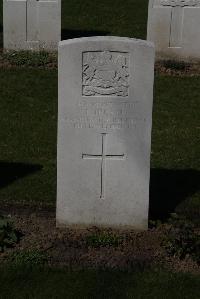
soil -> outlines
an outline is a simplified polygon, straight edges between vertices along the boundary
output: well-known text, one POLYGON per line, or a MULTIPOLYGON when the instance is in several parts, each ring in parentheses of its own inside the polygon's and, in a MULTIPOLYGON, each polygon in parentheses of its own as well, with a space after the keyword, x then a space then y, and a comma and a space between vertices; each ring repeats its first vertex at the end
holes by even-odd
MULTIPOLYGON (((156 61, 155 66, 155 72, 156 74, 160 74, 172 76, 200 76, 200 62, 196 62, 186 63, 182 61, 172 61, 168 60, 166 61, 156 61)), ((55 53, 49 54, 48 61, 38 61, 38 65, 34 64, 37 62, 31 62, 31 57, 27 57, 23 62, 23 58, 21 60, 19 55, 18 60, 11 57, 5 55, 2 48, 0 48, 0 68, 7 69, 26 68, 35 69, 33 68, 44 69, 57 69, 57 57, 55 53)))
MULTIPOLYGON (((6 262, 12 253, 25 250, 27 251, 38 250, 47 254, 49 266, 66 266, 72 268, 92 268, 97 269, 101 268, 129 270, 136 267, 150 267, 154 265, 163 266, 171 270, 196 273, 200 273, 200 267, 192 260, 189 257, 181 261, 177 258, 168 256, 162 244, 163 236, 166 229, 165 225, 143 232, 115 230, 110 228, 102 229, 95 227, 91 227, 87 229, 71 229, 73 228, 60 229, 56 228, 55 217, 55 208, 51 207, 25 206, 1 206, 0 211, 0 215, 9 216, 14 222, 15 228, 21 232, 23 236, 18 244, 13 248, 8 249, 5 253, 0 253, 0 262, 6 262), (88 243, 88 237, 101 233, 110 233, 118 236, 120 243, 116 246, 93 246, 88 243)), ((200 64, 188 64, 179 69, 176 66, 168 67, 161 62, 157 62, 155 66, 155 73, 173 76, 196 76, 200 75, 200 64)), ((32 68, 31 66, 24 65, 18 66, 7 59, 3 58, 3 52, 0 50, 0 68, 8 69, 17 67, 32 68)), ((45 65, 38 68, 52 69, 56 69, 57 65, 54 60, 45 65)))
MULTIPOLYGON (((4 51, 3 48, 0 48, 0 69, 29 69, 36 69, 34 68, 41 69, 45 69, 49 70, 53 69, 57 69, 57 56, 56 52, 48 53, 48 59, 46 60, 43 58, 38 56, 38 58, 33 59, 28 51, 26 56, 26 51, 22 51, 23 54, 24 52, 24 58, 22 53, 21 55, 20 52, 10 51, 4 51)), ((37 54, 37 51, 36 53, 33 54, 37 54)))
POLYGON ((144 269, 153 266, 162 266, 173 271, 189 272, 193 273, 200 274, 200 268, 194 261, 189 258, 181 261, 177 258, 168 256, 162 244, 163 236, 166 228, 164 224, 157 228, 149 229, 148 231, 140 232, 129 230, 114 230, 110 228, 104 229, 94 227, 90 227, 86 229, 62 228, 56 228, 55 217, 55 208, 22 207, 6 206, 0 208, 0 214, 9 217, 14 221, 15 228, 23 234, 19 243, 13 248, 7 249, 5 253, 0 253, 0 263, 7 261, 12 253, 20 251, 27 251, 38 250, 45 253, 48 258, 48 264, 51 266, 65 266, 71 269, 81 269, 85 268, 96 269, 111 269, 130 270, 134 268, 144 269), (95 246, 88 242, 88 237, 103 233, 115 235, 120 240, 117 245, 95 246))
POLYGON ((180 62, 166 61, 167 62, 161 61, 156 61, 155 66, 155 72, 156 74, 160 74, 172 76, 190 76, 188 77, 199 76, 200 74, 200 63, 188 63, 180 62))

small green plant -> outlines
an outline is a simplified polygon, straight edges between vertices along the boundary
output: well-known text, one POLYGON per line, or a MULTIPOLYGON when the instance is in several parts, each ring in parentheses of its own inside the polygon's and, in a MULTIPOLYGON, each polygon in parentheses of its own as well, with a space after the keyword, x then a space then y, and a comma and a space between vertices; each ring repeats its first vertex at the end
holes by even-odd
POLYGON ((165 60, 167 61, 163 61, 162 63, 165 68, 178 71, 185 71, 189 66, 189 64, 183 61, 169 60, 165 60))
POLYGON ((149 220, 149 228, 153 229, 154 228, 159 228, 162 224, 162 223, 159 219, 157 220, 149 220))
POLYGON ((28 251, 20 251, 13 253, 10 257, 10 262, 12 262, 12 265, 17 266, 29 266, 27 267, 43 265, 48 262, 48 257, 44 252, 37 250, 30 250, 28 251))
POLYGON ((1 216, 0 217, 0 252, 2 252, 6 249, 5 248, 11 247, 18 242, 18 233, 14 228, 14 226, 12 222, 8 219, 1 216))
POLYGON ((113 247, 111 246, 117 247, 121 242, 121 241, 120 237, 111 233, 101 232, 103 233, 97 233, 87 236, 86 241, 88 246, 95 247, 113 247))
POLYGON ((172 218, 169 221, 169 228, 167 231, 167 233, 163 243, 168 253, 173 256, 177 256, 178 258, 183 259, 187 256, 189 256, 199 263, 200 263, 200 232, 195 228, 194 224, 190 222, 186 219, 185 218, 181 218, 175 214, 174 214, 172 218))

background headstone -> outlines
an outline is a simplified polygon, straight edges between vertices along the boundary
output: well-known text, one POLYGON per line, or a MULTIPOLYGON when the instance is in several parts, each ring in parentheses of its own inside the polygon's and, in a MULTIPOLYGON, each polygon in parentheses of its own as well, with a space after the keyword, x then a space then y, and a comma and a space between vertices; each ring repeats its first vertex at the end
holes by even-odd
POLYGON ((150 159, 152 114, 154 67, 154 47, 150 42, 126 38, 114 37, 93 37, 64 41, 59 44, 59 107, 58 118, 57 199, 57 226, 72 225, 92 225, 129 226, 139 229, 146 229, 148 221, 149 187, 150 159))
POLYGON ((192 59, 200 59, 200 0, 150 0, 149 3, 148 29, 147 36, 147 40, 155 43, 156 51, 158 58, 171 58, 187 60, 192 59))
POLYGON ((4 49, 21 50, 38 50, 42 49, 47 50, 56 50, 58 46, 58 43, 61 39, 61 0, 4 0, 3 5, 3 20, 4 42, 4 49))

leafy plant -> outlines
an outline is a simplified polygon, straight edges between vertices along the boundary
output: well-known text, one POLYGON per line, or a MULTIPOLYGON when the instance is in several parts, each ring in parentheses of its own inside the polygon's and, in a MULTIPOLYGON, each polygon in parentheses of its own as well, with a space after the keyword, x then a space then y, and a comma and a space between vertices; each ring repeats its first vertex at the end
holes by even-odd
POLYGON ((48 260, 48 256, 43 252, 39 250, 30 250, 28 251, 19 251, 14 253, 10 256, 10 260, 14 266, 27 266, 29 267, 34 266, 41 265, 45 264, 48 260))
POLYGON ((184 218, 182 218, 174 214, 172 218, 170 219, 169 224, 170 224, 168 230, 167 229, 167 234, 163 243, 167 251, 170 255, 176 256, 181 259, 183 259, 188 255, 193 258, 193 259, 199 263, 200 263, 200 234, 199 230, 195 227, 195 225, 184 218))
POLYGON ((0 217, 0 251, 3 252, 7 247, 11 247, 16 243, 17 243, 19 238, 18 237, 18 233, 14 228, 13 224, 10 220, 5 218, 1 216, 0 217))
POLYGON ((120 237, 111 233, 101 232, 103 233, 97 233, 87 236, 87 237, 86 241, 88 246, 95 247, 109 247, 114 246, 114 247, 118 246, 121 242, 121 241, 120 237))
POLYGON ((162 223, 159 219, 157 220, 149 220, 149 228, 153 229, 151 228, 157 228, 161 226, 162 224, 162 223))

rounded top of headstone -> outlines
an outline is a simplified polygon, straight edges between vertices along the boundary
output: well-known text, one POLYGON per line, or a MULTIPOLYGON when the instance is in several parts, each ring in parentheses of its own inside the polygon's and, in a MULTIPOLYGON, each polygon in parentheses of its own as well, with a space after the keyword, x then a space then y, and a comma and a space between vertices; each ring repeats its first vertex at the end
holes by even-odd
POLYGON ((131 38, 127 37, 109 36, 94 36, 92 37, 85 37, 70 39, 59 42, 59 47, 65 46, 66 45, 79 43, 83 42, 87 43, 88 42, 118 42, 135 44, 148 47, 155 48, 154 43, 147 41, 139 39, 131 38))

